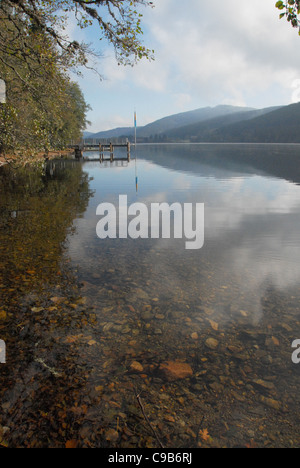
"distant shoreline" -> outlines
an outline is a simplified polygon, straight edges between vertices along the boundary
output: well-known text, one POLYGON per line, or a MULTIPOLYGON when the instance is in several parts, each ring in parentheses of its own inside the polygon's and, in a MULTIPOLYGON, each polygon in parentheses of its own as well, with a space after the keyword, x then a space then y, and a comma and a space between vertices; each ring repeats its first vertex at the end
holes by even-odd
POLYGON ((165 145, 163 146, 170 145, 193 145, 197 146, 202 145, 211 145, 209 146, 216 145, 220 146, 225 145, 236 145, 234 146, 241 145, 259 145, 270 146, 268 145, 285 146, 289 145, 292 146, 296 146, 300 145, 300 141, 299 143, 295 143, 269 142, 160 142, 156 142, 154 143, 137 143, 137 146, 160 146, 165 145))

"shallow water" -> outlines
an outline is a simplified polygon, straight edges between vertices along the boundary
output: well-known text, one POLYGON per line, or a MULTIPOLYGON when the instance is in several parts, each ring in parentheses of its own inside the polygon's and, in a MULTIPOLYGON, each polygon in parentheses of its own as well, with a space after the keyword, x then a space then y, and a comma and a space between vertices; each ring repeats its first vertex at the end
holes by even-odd
POLYGON ((15 175, 4 169, 1 177, 0 226, 0 337, 7 345, 7 364, 0 366, 1 391, 0 437, 5 445, 32 447, 157 447, 159 443, 169 448, 192 447, 299 447, 299 402, 300 366, 292 362, 292 342, 300 337, 299 299, 300 295, 300 150, 298 146, 267 145, 146 145, 133 149, 131 163, 59 162, 50 164, 46 175, 38 171, 15 175), (127 195, 128 203, 141 202, 151 209, 151 203, 205 203, 205 243, 201 250, 185 250, 185 239, 98 239, 96 207, 103 202, 118 204, 119 195, 127 195), (158 435, 154 436, 145 414, 158 435))

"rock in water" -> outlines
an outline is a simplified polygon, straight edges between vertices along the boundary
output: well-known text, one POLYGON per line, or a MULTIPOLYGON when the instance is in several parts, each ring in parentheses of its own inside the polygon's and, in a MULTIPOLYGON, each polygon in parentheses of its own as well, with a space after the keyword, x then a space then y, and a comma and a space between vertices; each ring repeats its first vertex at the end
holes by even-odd
POLYGON ((139 373, 143 372, 144 368, 143 368, 142 364, 136 361, 133 361, 130 366, 130 370, 133 372, 135 372, 139 373))
POLYGON ((218 341, 216 339, 212 338, 208 338, 205 343, 208 348, 212 349, 212 350, 217 348, 218 346, 218 341))
POLYGON ((192 376, 193 375, 193 371, 190 365, 186 363, 180 362, 167 361, 167 362, 161 364, 159 368, 160 373, 161 373, 170 381, 174 381, 180 379, 184 379, 192 376))

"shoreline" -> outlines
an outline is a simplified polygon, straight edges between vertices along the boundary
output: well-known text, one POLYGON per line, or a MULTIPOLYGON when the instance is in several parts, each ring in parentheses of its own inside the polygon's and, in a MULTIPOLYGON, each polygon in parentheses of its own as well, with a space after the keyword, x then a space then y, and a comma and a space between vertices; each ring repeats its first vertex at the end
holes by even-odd
POLYGON ((49 151, 48 153, 42 152, 28 156, 22 157, 19 155, 9 155, 5 157, 0 155, 0 168, 10 163, 14 164, 15 163, 19 164, 20 163, 25 165, 35 163, 39 161, 46 161, 56 159, 60 159, 67 158, 75 154, 73 149, 66 149, 68 150, 49 151))

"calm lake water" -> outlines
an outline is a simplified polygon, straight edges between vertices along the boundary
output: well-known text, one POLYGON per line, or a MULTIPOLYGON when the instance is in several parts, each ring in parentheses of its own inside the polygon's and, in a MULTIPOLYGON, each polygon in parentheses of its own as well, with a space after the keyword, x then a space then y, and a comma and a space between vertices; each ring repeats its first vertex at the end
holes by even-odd
MULTIPOLYGON (((16 173, 5 167, 0 174, 0 338, 6 342, 6 364, 0 364, 0 444, 12 447, 160 447, 172 448, 189 447, 299 447, 300 366, 292 362, 292 342, 300 337, 300 145, 142 145, 132 150, 131 161, 110 163, 66 161, 50 162, 46 174, 41 170, 23 170, 16 173), (205 241, 202 250, 185 250, 185 239, 99 239, 96 233, 98 204, 108 202, 118 206, 119 195, 128 195, 128 205, 139 201, 151 209, 151 203, 205 203, 205 241)), ((120 151, 118 157, 127 156, 120 151)))

